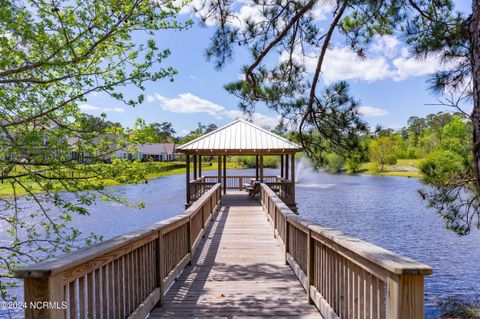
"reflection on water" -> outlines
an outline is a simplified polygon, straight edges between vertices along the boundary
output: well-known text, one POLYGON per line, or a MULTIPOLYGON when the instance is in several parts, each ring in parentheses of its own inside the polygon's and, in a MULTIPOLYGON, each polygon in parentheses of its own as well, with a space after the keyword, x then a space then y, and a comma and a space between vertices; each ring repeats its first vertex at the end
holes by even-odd
MULTIPOLYGON (((433 210, 427 208, 416 192, 422 186, 419 180, 396 177, 385 177, 362 175, 355 176, 335 175, 313 171, 304 161, 299 161, 297 168, 297 201, 301 215, 329 227, 337 229, 427 264, 434 268, 434 274, 426 279, 426 295, 427 317, 434 318, 436 298, 447 296, 457 296, 464 299, 480 297, 480 285, 478 265, 480 265, 480 232, 476 231, 465 237, 460 237, 444 229, 442 222, 433 210)), ((107 239, 142 227, 183 212, 185 179, 184 175, 174 175, 153 180, 146 184, 119 186, 111 188, 120 196, 126 197, 131 202, 143 201, 146 205, 145 209, 130 208, 116 203, 100 202, 90 208, 90 216, 77 216, 73 224, 87 234, 91 232, 101 234, 107 239)), ((228 175, 255 175, 254 170, 228 171, 228 175)), ((277 170, 266 170, 265 175, 279 174, 277 170)), ((7 238, 0 230, 0 241, 7 238)), ((206 171, 205 174, 214 175, 217 171, 206 171)), ((0 318, 7 316, 0 310, 0 318)), ((21 294, 21 288, 15 294, 21 294)))

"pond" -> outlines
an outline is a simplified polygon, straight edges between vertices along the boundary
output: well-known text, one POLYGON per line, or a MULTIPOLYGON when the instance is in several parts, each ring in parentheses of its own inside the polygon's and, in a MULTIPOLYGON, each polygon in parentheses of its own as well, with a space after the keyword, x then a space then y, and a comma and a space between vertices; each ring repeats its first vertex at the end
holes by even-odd
MULTIPOLYGON (((434 270, 433 275, 426 278, 426 318, 435 318, 439 315, 436 303, 439 297, 455 296, 461 299, 474 299, 480 297, 480 232, 475 231, 468 236, 460 237, 445 229, 441 220, 434 210, 427 208, 425 202, 420 199, 417 190, 423 186, 419 179, 362 175, 352 176, 315 172, 300 164, 297 170, 297 201, 300 214, 304 217, 360 238, 432 266, 434 270)), ((152 180, 145 184, 111 187, 117 194, 128 198, 130 202, 142 201, 147 206, 143 209, 131 208, 109 202, 101 202, 90 208, 91 217, 81 216, 76 218, 73 224, 87 234, 91 232, 101 234, 107 239, 142 227, 183 212, 185 175, 174 175, 152 180)), ((253 170, 228 171, 228 175, 255 175, 253 170)), ((265 175, 279 174, 277 170, 266 170, 265 175)), ((7 317, 5 311, 0 310, 0 318, 7 317)), ((215 174, 215 171, 206 171, 205 174, 215 174)), ((20 289, 14 293, 21 294, 20 289)))

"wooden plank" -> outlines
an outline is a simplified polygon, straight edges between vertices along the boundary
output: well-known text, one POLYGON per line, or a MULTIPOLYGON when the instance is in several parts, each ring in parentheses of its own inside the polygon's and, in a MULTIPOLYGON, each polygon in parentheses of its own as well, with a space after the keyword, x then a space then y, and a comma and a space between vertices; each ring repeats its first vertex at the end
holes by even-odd
POLYGON ((86 278, 82 277, 78 279, 79 285, 79 317, 82 318, 86 318, 86 309, 85 304, 86 306, 86 301, 85 294, 86 296, 85 283, 85 279, 86 278))
POLYGON ((62 258, 57 257, 35 264, 20 268, 15 271, 15 276, 19 278, 44 278, 61 272, 65 272, 66 283, 74 279, 79 278, 85 274, 90 272, 99 267, 106 263, 101 263, 97 264, 96 258, 103 259, 107 259, 106 264, 118 256, 132 250, 137 246, 141 246, 143 241, 149 241, 154 239, 149 236, 155 236, 156 232, 153 228, 165 227, 164 223, 170 224, 168 219, 152 226, 122 235, 89 247, 83 248, 71 253, 63 255, 62 258), (91 265, 92 262, 96 265, 91 265))
POLYGON ((382 319, 386 318, 385 304, 386 300, 385 297, 385 283, 379 279, 377 289, 378 289, 378 293, 379 313, 379 318, 382 319))
POLYGON ((305 290, 307 290, 309 285, 308 284, 308 280, 307 276, 303 271, 299 265, 295 260, 291 254, 287 253, 287 261, 300 282, 305 290))
POLYGON ((187 254, 177 265, 167 276, 163 281, 164 281, 163 286, 168 290, 171 285, 173 284, 176 279, 181 273, 185 267, 191 260, 191 255, 187 254))
POLYGON ((371 289, 370 287, 372 302, 371 301, 372 305, 371 314, 372 312, 371 318, 374 319, 378 319, 378 301, 377 282, 377 278, 373 277, 372 276, 371 285, 371 289))
MULTIPOLYGON (((273 317, 303 316, 310 318, 321 318, 314 305, 308 305, 305 290, 289 266, 285 263, 287 256, 282 249, 281 241, 272 236, 271 227, 259 202, 249 199, 245 192, 231 192, 222 198, 222 206, 205 231, 206 236, 198 241, 197 248, 192 257, 192 264, 186 267, 165 295, 163 306, 154 309, 150 318, 159 318, 165 315, 173 317, 205 317, 258 316, 267 315, 273 317)), ((292 265, 297 269, 306 286, 307 277, 301 268, 292 261, 292 265)), ((305 246, 304 253, 308 252, 305 246)), ((169 274, 169 279, 174 277, 169 274)))
POLYGON ((87 300, 87 305, 88 317, 89 319, 93 319, 94 318, 95 308, 94 297, 95 293, 94 288, 94 273, 91 273, 87 275, 87 295, 88 293, 87 300))
MULTIPOLYGON (((68 285, 69 289, 69 311, 70 319, 74 319, 78 317, 77 314, 77 300, 76 287, 76 282, 73 282, 68 285)), ((26 314, 27 316, 29 315, 27 314, 26 314)))
POLYGON ((157 238, 158 234, 154 233, 149 235, 137 240, 137 241, 128 245, 120 247, 116 250, 107 253, 95 258, 93 258, 85 263, 65 271, 64 280, 65 284, 66 284, 91 272, 105 265, 110 263, 116 259, 121 257, 151 241, 157 238))
POLYGON ((402 319, 413 318, 424 319, 424 277, 416 275, 417 276, 398 276, 389 278, 387 284, 387 295, 386 308, 387 312, 386 317, 390 319, 402 319))
POLYGON ((341 232, 310 223, 310 227, 313 237, 326 243, 331 245, 336 244, 333 248, 340 250, 344 253, 349 255, 350 258, 357 257, 370 262, 378 267, 382 268, 391 273, 409 275, 430 275, 432 272, 432 268, 428 266, 380 247, 353 237, 346 235, 341 232))
POLYGON ((95 271, 94 276, 95 286, 94 290, 95 308, 95 312, 94 317, 97 318, 101 318, 102 302, 101 283, 102 285, 101 273, 101 269, 99 269, 95 271))
POLYGON ((108 277, 108 314, 109 318, 115 318, 115 305, 116 300, 115 293, 115 284, 114 269, 114 265, 115 264, 111 263, 107 265, 108 277))
POLYGON ((127 317, 130 319, 143 319, 147 316, 157 303, 160 299, 160 288, 155 288, 147 297, 136 309, 132 314, 127 317))
POLYGON ((109 307, 108 303, 109 301, 108 296, 108 291, 109 287, 108 283, 107 266, 103 266, 101 269, 102 283, 102 318, 108 319, 108 313, 109 307))
POLYGON ((158 267, 158 276, 159 276, 158 280, 160 291, 160 296, 159 303, 160 307, 162 305, 164 301, 163 297, 164 293, 166 290, 164 284, 165 262, 165 251, 164 236, 162 232, 159 233, 158 241, 159 259, 158 257, 159 262, 158 267))
POLYGON ((319 310, 320 314, 322 315, 324 319, 340 319, 340 318, 335 312, 331 306, 323 297, 318 291, 315 287, 311 286, 310 289, 311 290, 310 294, 313 301, 319 310))

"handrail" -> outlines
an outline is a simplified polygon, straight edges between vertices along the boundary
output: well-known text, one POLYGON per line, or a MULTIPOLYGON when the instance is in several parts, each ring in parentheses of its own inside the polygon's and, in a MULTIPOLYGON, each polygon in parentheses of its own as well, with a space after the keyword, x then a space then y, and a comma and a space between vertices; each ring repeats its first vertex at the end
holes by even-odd
POLYGON ((261 183, 261 199, 262 205, 273 225, 274 233, 284 245, 286 262, 290 265, 306 290, 308 301, 315 304, 324 317, 333 318, 384 318, 403 319, 424 317, 424 276, 432 273, 431 267, 364 241, 309 221, 293 213, 266 183, 261 183))
POLYGON ((205 230, 219 206, 221 195, 220 184, 216 184, 205 193, 182 214, 156 223, 151 226, 105 241, 93 246, 80 249, 74 252, 49 259, 39 263, 22 267, 15 271, 15 276, 24 279, 26 309, 25 318, 67 318, 67 311, 69 318, 91 318, 100 316, 114 318, 144 318, 156 304, 162 304, 163 296, 187 264, 191 262, 191 256, 205 230), (49 302, 59 306, 37 309, 42 302, 49 302))

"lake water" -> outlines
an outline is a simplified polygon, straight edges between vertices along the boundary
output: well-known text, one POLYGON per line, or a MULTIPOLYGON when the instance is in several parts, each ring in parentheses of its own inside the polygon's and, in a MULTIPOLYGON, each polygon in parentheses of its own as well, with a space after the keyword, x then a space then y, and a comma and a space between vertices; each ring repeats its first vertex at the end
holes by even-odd
MULTIPOLYGON (((460 237, 445 229, 441 220, 434 210, 428 208, 418 195, 417 190, 423 186, 418 179, 361 175, 356 176, 334 175, 323 172, 314 172, 300 164, 297 170, 297 201, 300 215, 329 227, 337 229, 432 266, 434 270, 433 275, 426 278, 426 310, 427 318, 436 318, 438 311, 435 306, 438 298, 454 296, 464 299, 480 299, 480 231, 475 231, 468 236, 460 237)), ((132 202, 143 201, 147 207, 143 209, 129 208, 112 202, 101 202, 90 208, 91 215, 77 217, 73 224, 87 234, 91 232, 101 234, 107 239, 142 227, 183 212, 185 175, 175 175, 152 180, 147 184, 119 186, 111 188, 119 195, 126 197, 132 202)), ((229 175, 254 175, 253 170, 228 171, 229 175)), ((265 175, 278 174, 277 170, 266 170, 265 175)), ((6 317, 6 313, 0 310, 0 318, 6 317)), ((215 174, 213 170, 205 174, 215 174)), ((0 230, 0 242, 3 234, 0 230)))

